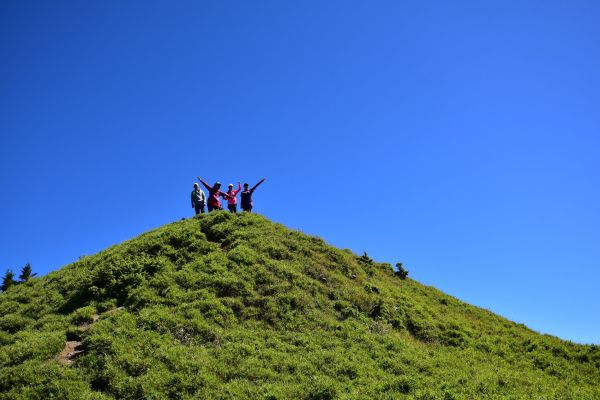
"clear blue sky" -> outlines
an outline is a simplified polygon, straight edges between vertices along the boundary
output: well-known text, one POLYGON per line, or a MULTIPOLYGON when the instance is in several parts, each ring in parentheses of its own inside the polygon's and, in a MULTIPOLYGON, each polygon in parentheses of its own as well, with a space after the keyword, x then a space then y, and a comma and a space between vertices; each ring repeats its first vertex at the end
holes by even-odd
POLYGON ((145 1, 5 1, 0 4, 0 269, 18 269, 29 260, 36 272, 43 274, 160 225, 194 214, 188 199, 196 175, 225 182, 268 180, 255 194, 256 212, 359 253, 365 250, 378 261, 403 262, 413 278, 540 331, 575 341, 600 343, 600 184, 600 3, 593 1, 427 2, 365 1, 145 1))

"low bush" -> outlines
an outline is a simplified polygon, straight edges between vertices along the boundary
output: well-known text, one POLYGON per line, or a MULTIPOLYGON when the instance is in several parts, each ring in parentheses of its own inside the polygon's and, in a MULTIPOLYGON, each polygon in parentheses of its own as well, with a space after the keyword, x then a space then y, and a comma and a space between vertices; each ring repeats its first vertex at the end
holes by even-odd
POLYGON ((78 325, 86 323, 92 322, 95 314, 96 314, 96 308, 93 306, 85 306, 76 310, 71 316, 71 323, 78 325))
POLYGON ((433 289, 392 271, 390 265, 328 246, 322 239, 286 229, 256 214, 215 212, 168 225, 78 261, 48 275, 29 280, 0 294, 0 399, 227 399, 246 398, 269 399, 465 399, 599 399, 600 347, 578 345, 541 335, 479 308, 472 307, 433 289), (69 340, 81 341, 83 352, 67 367, 54 359, 69 340), (96 323, 89 324, 96 312, 103 315, 96 323))

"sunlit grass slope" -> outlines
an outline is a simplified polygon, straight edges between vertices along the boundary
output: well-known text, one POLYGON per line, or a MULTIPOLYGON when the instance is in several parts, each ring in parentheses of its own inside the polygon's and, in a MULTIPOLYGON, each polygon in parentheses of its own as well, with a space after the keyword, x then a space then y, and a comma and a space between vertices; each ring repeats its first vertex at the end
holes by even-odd
POLYGON ((175 222, 76 262, 46 276, 11 288, 0 296, 0 399, 457 399, 600 399, 600 347, 575 344, 543 335, 409 279, 398 279, 390 266, 327 245, 323 240, 293 231, 258 215, 217 213, 175 222), (80 341, 83 352, 68 365, 56 360, 67 340, 80 341), (101 318, 85 330, 79 328, 96 314, 101 318))

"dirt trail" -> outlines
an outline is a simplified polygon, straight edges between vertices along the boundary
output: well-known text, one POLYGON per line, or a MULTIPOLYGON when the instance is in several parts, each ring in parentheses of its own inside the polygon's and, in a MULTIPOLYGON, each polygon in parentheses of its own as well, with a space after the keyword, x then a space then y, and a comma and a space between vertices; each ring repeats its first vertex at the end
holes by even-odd
POLYGON ((67 341, 63 350, 59 354, 54 357, 60 363, 64 365, 69 366, 72 364, 75 357, 83 352, 82 345, 81 341, 67 341))
MULTIPOLYGON (((82 341, 67 341, 63 350, 53 358, 63 365, 69 366, 73 364, 74 360, 77 356, 85 351, 82 345, 82 341)), ((101 314, 94 314, 91 321, 88 321, 78 326, 77 329, 81 332, 85 332, 99 320, 101 316, 108 315, 116 311, 123 309, 123 307, 120 307, 107 311, 101 314)))

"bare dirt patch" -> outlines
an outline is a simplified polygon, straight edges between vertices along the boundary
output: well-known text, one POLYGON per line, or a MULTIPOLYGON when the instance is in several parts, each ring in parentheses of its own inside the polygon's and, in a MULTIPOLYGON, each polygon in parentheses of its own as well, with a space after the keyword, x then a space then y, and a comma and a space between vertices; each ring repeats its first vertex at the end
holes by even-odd
MULTIPOLYGON (((60 363, 67 366, 71 366, 78 355, 82 354, 85 350, 83 346, 81 341, 67 341, 63 350, 58 354, 54 358, 60 363)), ((82 324, 77 327, 80 332, 84 332, 86 331, 101 318, 100 314, 94 314, 91 321, 88 321, 82 324)), ((105 312, 101 315, 103 316, 108 315, 116 311, 123 309, 123 307, 119 307, 105 312)))

